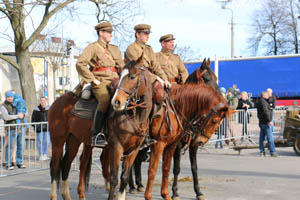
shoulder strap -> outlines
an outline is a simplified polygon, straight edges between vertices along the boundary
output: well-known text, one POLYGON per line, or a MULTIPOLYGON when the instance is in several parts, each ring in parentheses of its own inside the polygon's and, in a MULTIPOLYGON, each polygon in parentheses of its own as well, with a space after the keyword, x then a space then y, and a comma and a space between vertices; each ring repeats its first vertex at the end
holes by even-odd
POLYGON ((170 64, 174 67, 176 68, 178 67, 174 64, 176 63, 173 63, 170 59, 170 58, 172 54, 171 54, 168 56, 167 56, 161 52, 158 52, 168 61, 166 62, 170 64))
POLYGON ((97 66, 99 66, 99 65, 103 59, 105 55, 109 60, 110 60, 114 62, 115 62, 111 54, 108 49, 109 48, 105 48, 101 46, 97 41, 96 43, 101 50, 104 51, 103 54, 103 55, 97 63, 97 66))
POLYGON ((143 55, 145 60, 150 64, 151 64, 151 61, 147 55, 148 54, 145 54, 145 52, 143 48, 142 48, 138 45, 136 44, 138 43, 134 43, 135 47, 141 51, 142 53, 140 54, 144 53, 143 55))

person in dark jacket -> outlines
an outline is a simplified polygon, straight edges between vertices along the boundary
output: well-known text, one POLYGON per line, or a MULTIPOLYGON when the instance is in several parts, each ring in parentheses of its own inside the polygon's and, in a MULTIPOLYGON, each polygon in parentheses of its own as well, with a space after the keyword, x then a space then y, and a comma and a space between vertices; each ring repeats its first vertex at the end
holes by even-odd
POLYGON ((264 142, 266 136, 267 138, 270 152, 272 157, 277 157, 274 141, 272 129, 273 124, 272 119, 272 110, 269 105, 268 98, 269 100, 269 96, 267 92, 262 92, 262 96, 259 101, 257 107, 257 115, 259 120, 260 134, 259 139, 260 155, 265 157, 266 153, 265 155, 264 142))
MULTIPOLYGON (((50 139, 48 129, 48 127, 46 123, 43 123, 39 124, 34 124, 36 135, 36 139, 39 155, 39 159, 42 160, 48 160, 48 148, 50 143, 50 139)), ((49 106, 47 105, 47 101, 45 97, 41 97, 40 99, 40 103, 33 111, 31 120, 33 123, 36 122, 47 122, 48 120, 48 114, 49 106)))

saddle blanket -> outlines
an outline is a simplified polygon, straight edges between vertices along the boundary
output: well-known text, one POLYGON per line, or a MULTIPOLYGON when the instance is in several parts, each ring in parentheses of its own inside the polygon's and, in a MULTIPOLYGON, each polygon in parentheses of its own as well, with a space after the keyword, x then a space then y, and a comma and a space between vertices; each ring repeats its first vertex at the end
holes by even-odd
POLYGON ((92 98, 88 100, 87 100, 80 98, 78 100, 73 107, 71 113, 76 116, 81 118, 86 119, 93 120, 95 112, 96 111, 98 102, 96 98, 92 98))

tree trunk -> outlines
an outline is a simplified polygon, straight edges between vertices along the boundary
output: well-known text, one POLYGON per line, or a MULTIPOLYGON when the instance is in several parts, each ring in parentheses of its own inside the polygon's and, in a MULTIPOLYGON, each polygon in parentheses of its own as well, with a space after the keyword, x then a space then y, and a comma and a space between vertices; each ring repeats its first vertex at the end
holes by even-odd
POLYGON ((31 115, 33 110, 37 105, 37 96, 35 84, 34 79, 34 74, 33 67, 30 61, 30 54, 28 49, 24 49, 26 50, 17 50, 16 53, 17 62, 20 67, 20 70, 18 71, 19 75, 22 93, 23 97, 25 99, 28 115, 29 119, 31 115))

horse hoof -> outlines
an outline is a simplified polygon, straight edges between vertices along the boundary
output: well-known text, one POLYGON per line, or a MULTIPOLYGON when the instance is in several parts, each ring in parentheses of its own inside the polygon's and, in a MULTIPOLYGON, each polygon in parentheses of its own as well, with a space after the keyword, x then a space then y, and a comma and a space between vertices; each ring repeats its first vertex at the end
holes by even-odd
POLYGON ((180 200, 180 197, 176 196, 177 197, 172 197, 172 200, 180 200))
POLYGON ((79 198, 79 200, 86 200, 85 196, 84 198, 79 198))
POLYGON ((203 195, 199 195, 198 197, 197 195, 197 200, 206 200, 205 196, 203 195))
POLYGON ((145 192, 145 188, 142 186, 140 187, 138 187, 137 191, 140 192, 145 192))
POLYGON ((129 189, 129 193, 132 194, 137 194, 137 191, 134 187, 133 189, 129 189))
POLYGON ((108 193, 110 189, 110 183, 106 181, 105 182, 105 188, 108 193))

